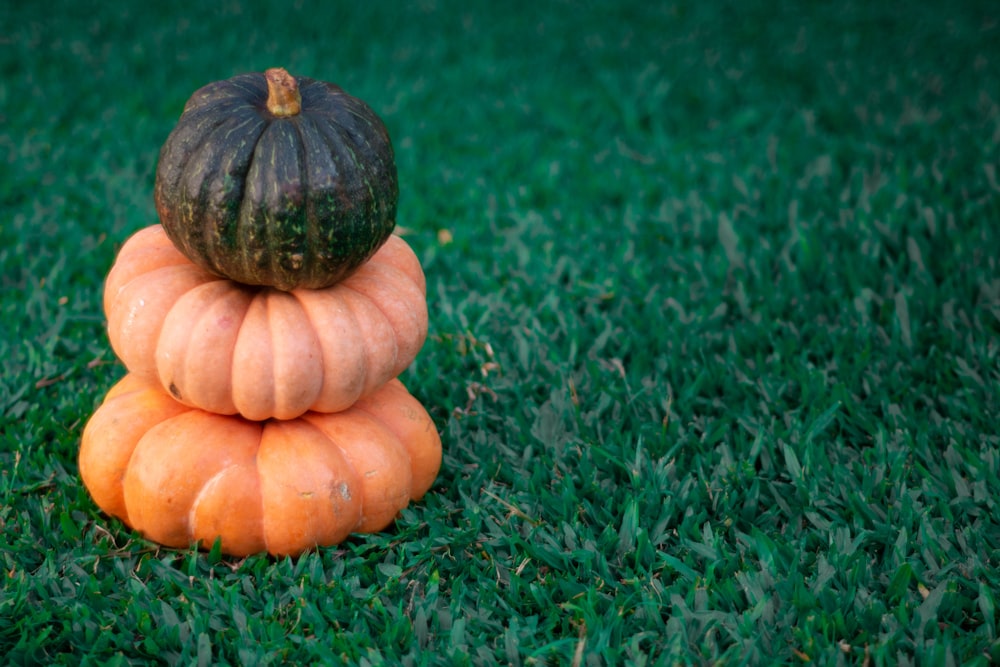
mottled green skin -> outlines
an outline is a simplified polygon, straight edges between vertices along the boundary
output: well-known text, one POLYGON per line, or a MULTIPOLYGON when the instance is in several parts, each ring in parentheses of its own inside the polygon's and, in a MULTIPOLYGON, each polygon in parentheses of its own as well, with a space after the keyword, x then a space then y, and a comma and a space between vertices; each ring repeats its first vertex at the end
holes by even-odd
POLYGON ((385 126, 369 106, 334 85, 296 76, 302 100, 300 114, 277 118, 266 109, 267 86, 263 73, 253 73, 206 85, 191 96, 177 124, 161 149, 156 175, 155 201, 160 220, 173 243, 192 261, 210 271, 243 283, 272 286, 283 290, 327 287, 346 277, 374 254, 395 228, 398 186, 393 149, 385 126))

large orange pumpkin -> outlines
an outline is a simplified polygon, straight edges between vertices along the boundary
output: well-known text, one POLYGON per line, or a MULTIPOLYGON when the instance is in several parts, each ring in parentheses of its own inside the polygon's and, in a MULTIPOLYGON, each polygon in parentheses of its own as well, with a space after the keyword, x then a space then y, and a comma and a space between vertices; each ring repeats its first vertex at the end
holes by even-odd
POLYGON ((123 245, 105 283, 104 306, 111 346, 132 374, 158 382, 181 403, 221 414, 239 414, 251 420, 294 418, 310 410, 324 413, 342 411, 409 367, 425 341, 428 325, 425 278, 418 259, 405 241, 394 235, 351 276, 329 288, 283 291, 275 288, 246 285, 216 276, 197 267, 175 248, 159 224, 138 231, 123 245))
POLYGON ((417 500, 431 487, 441 464, 441 443, 434 424, 422 405, 395 378, 347 410, 333 414, 307 413, 296 419, 257 422, 191 408, 174 400, 157 385, 130 374, 113 387, 84 429, 79 456, 80 475, 98 507, 154 540, 169 547, 210 546, 220 537, 222 552, 238 556, 266 551, 276 555, 294 555, 314 547, 336 544, 351 534, 378 531, 389 525, 410 500, 417 500))

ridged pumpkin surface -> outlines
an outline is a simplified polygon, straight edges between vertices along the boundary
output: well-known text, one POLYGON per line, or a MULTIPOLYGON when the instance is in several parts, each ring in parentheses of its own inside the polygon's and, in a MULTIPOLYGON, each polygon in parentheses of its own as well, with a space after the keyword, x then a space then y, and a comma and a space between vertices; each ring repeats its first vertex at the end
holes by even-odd
POLYGON ((425 342, 428 325, 425 278, 417 257, 403 239, 393 235, 372 258, 346 280, 323 290, 298 289, 288 292, 272 288, 245 285, 213 275, 195 266, 173 246, 160 225, 153 225, 137 232, 124 244, 105 282, 104 305, 111 346, 132 374, 157 382, 183 404, 222 414, 239 414, 249 419, 291 419, 308 411, 333 412, 343 410, 408 368, 425 342))
POLYGON ((169 236, 186 256, 205 269, 240 282, 288 289, 325 287, 345 278, 372 255, 394 229, 398 195, 398 184, 393 150, 386 127, 369 106, 330 83, 291 75, 277 68, 264 73, 251 73, 208 84, 193 94, 159 154, 154 192, 156 208, 169 236), (271 88, 277 72, 278 82, 290 88, 275 90, 294 99, 275 101, 271 88))
POLYGON ((441 443, 434 424, 422 405, 395 378, 344 412, 332 414, 308 413, 297 419, 256 422, 187 407, 172 399, 158 386, 129 373, 113 387, 84 429, 79 456, 80 475, 97 506, 157 543, 183 549, 194 543, 208 549, 220 537, 222 552, 237 556, 267 551, 276 555, 295 555, 314 547, 334 545, 352 534, 383 530, 410 501, 420 499, 432 485, 441 464, 441 443))

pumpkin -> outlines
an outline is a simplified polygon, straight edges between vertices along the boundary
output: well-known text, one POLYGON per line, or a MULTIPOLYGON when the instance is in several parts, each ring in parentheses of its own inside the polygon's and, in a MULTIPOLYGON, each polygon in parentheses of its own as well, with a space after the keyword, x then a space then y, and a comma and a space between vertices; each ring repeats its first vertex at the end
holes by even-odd
POLYGON ((426 339, 428 323, 424 273, 416 256, 404 240, 393 234, 375 255, 346 280, 321 290, 299 289, 288 292, 270 287, 252 286, 221 278, 196 266, 175 248, 160 225, 152 225, 137 232, 124 243, 105 281, 104 306, 111 346, 132 374, 156 382, 183 404, 222 414, 239 414, 251 420, 295 418, 308 410, 327 412, 342 411, 409 367, 426 339))
POLYGON ((204 86, 192 95, 160 151, 155 180, 154 199, 159 218, 171 240, 191 261, 209 271, 240 282, 283 289, 328 287, 348 276, 374 254, 394 229, 399 187, 391 142, 384 124, 368 105, 332 84, 303 77, 294 77, 278 67, 262 73, 245 74, 204 86))
POLYGON ((194 544, 209 549, 218 537, 223 552, 236 557, 265 551, 277 555, 295 555, 312 548, 336 544, 352 533, 378 532, 388 526, 410 501, 420 499, 433 483, 441 464, 441 443, 434 424, 422 405, 395 378, 344 412, 332 414, 307 413, 294 420, 253 422, 237 416, 224 416, 188 407, 174 400, 158 386, 129 373, 112 388, 84 428, 79 453, 79 471, 84 484, 100 509, 162 545, 182 549, 194 544))

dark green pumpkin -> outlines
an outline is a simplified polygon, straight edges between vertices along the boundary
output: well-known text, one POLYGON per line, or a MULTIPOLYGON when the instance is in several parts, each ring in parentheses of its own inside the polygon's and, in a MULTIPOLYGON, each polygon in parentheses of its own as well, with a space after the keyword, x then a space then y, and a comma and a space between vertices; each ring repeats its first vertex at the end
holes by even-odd
POLYGON ((348 276, 375 253, 395 228, 398 186, 392 146, 385 126, 368 105, 332 84, 303 77, 292 77, 278 68, 208 84, 194 93, 161 150, 156 174, 155 201, 160 220, 170 239, 193 262, 214 273, 247 284, 273 286, 284 290, 327 287, 348 276))

